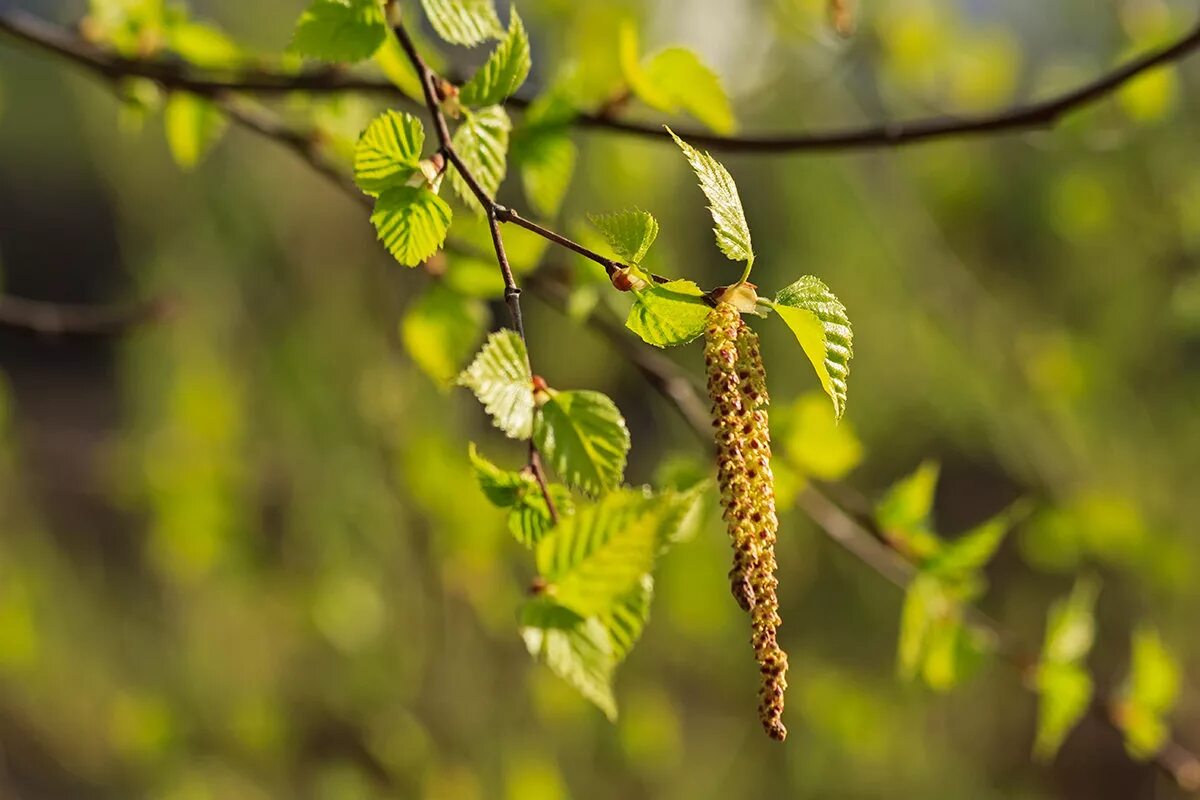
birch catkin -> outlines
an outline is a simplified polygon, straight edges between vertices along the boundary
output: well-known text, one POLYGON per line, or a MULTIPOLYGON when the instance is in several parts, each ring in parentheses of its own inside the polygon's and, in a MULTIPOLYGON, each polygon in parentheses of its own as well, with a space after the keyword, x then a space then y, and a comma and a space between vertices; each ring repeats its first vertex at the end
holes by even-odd
POLYGON ((766 408, 768 397, 757 335, 746 325, 736 307, 720 302, 710 315, 706 329, 705 359, 718 455, 718 477, 724 514, 733 548, 733 566, 730 572, 731 590, 739 605, 751 615, 753 648, 761 670, 759 713, 764 729, 774 739, 783 740, 787 733, 782 721, 786 683, 787 656, 777 644, 777 629, 781 622, 777 603, 774 548, 778 523, 775 511, 769 428, 766 408))

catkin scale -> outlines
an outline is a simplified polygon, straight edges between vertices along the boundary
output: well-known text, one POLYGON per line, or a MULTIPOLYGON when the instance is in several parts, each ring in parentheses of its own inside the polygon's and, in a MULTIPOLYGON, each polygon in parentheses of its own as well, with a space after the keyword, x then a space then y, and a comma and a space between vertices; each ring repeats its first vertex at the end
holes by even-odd
POLYGON ((705 357, 708 393, 711 398, 721 500, 733 550, 733 566, 729 575, 732 594, 738 603, 751 616, 751 640, 760 670, 759 717, 768 735, 780 741, 787 736, 782 721, 788 656, 778 646, 777 629, 781 622, 778 612, 776 566, 774 551, 778 522, 775 511, 769 427, 766 409, 768 397, 757 336, 743 320, 738 310, 728 303, 719 303, 709 316, 705 333, 705 357))

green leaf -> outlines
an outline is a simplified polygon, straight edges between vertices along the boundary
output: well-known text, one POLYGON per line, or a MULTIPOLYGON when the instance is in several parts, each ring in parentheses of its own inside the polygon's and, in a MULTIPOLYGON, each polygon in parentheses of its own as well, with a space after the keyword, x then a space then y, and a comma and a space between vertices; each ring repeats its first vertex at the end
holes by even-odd
POLYGON ((1038 725, 1034 749, 1035 757, 1043 761, 1053 757, 1072 728, 1078 723, 1090 704, 1093 689, 1092 680, 1082 663, 1093 646, 1095 629, 1094 606, 1100 585, 1091 577, 1078 579, 1069 596, 1056 602, 1049 611, 1045 640, 1036 675, 1036 684, 1040 699, 1038 725))
POLYGON ((985 657, 994 647, 994 638, 986 631, 975 628, 963 622, 957 616, 940 621, 933 626, 926 637, 925 652, 921 672, 925 685, 937 692, 946 692, 959 685, 979 668, 985 657))
POLYGON ((458 45, 474 46, 490 38, 498 38, 503 31, 492 0, 422 0, 422 4, 433 28, 446 41, 458 45))
POLYGON ((451 208, 437 195, 425 187, 400 186, 387 189, 377 198, 371 218, 379 239, 400 264, 412 267, 418 265, 438 251, 443 245, 452 217, 451 208))
POLYGON ((511 12, 509 29, 506 36, 495 49, 481 69, 461 88, 459 100, 470 107, 489 106, 501 103, 516 92, 528 75, 531 65, 529 41, 523 24, 514 7, 511 12))
POLYGON ((650 107, 668 113, 686 112, 717 132, 724 134, 734 133, 736 126, 729 100, 715 73, 703 63, 695 53, 684 48, 668 48, 643 61, 639 61, 639 46, 637 29, 627 21, 619 30, 618 55, 622 74, 633 95, 650 107))
POLYGON ((164 110, 164 130, 169 149, 176 163, 186 171, 195 167, 220 138, 227 126, 227 119, 210 100, 184 92, 175 92, 170 95, 164 110))
POLYGON ((494 505, 501 508, 511 508, 519 502, 522 493, 531 479, 518 472, 503 470, 479 454, 476 445, 471 442, 467 451, 478 483, 485 496, 494 505))
MULTIPOLYGON (((531 486, 527 485, 519 500, 510 511, 507 523, 509 530, 517 541, 528 548, 534 548, 555 525, 541 491, 535 480, 530 478, 531 486)), ((559 484, 548 484, 547 489, 560 520, 564 519, 574 514, 574 502, 569 489, 559 484)))
POLYGON ((963 578, 978 572, 991 560, 1006 535, 1019 520, 1027 515, 1027 506, 1023 503, 1016 503, 952 542, 945 543, 938 554, 931 560, 928 569, 940 575, 952 578, 963 578))
POLYGON ((519 171, 526 195, 532 207, 540 214, 546 217, 553 217, 558 214, 574 173, 577 156, 577 148, 567 129, 559 127, 540 127, 533 129, 523 129, 514 140, 512 149, 513 159, 519 171))
POLYGON ((243 56, 237 44, 218 28, 208 24, 184 19, 175 22, 169 26, 168 33, 169 47, 183 59, 189 63, 200 67, 216 69, 234 66, 243 56))
POLYGON ((602 710, 609 719, 615 721, 618 714, 612 688, 612 682, 616 664, 609 634, 601 621, 595 618, 586 619, 546 598, 537 598, 526 603, 521 610, 521 633, 530 654, 546 665, 559 677, 602 710))
POLYGON ((899 675, 906 680, 911 680, 917 675, 925 648, 925 641, 932 623, 936 607, 944 601, 939 582, 934 577, 918 574, 908 586, 901 612, 899 641, 897 651, 897 667, 899 675))
POLYGON ((592 391, 566 391, 557 393, 541 407, 534 424, 533 439, 546 460, 568 485, 590 495, 596 495, 619 485, 623 478, 630 438, 624 419, 611 399, 601 393, 592 391))
MULTIPOLYGON (((507 114, 501 106, 491 106, 475 112, 465 111, 466 119, 459 125, 452 138, 453 146, 464 163, 487 195, 494 198, 507 171, 507 154, 511 124, 507 114)), ((449 166, 448 171, 450 183, 458 196, 471 208, 482 214, 482 207, 470 188, 454 166, 449 166)))
POLYGON ((753 263, 754 258, 749 231, 736 185, 728 171, 708 153, 699 151, 682 140, 668 127, 668 131, 685 155, 699 180, 699 184, 710 204, 709 208, 715 224, 714 231, 718 247, 730 260, 747 262, 748 267, 753 263))
POLYGON ((388 110, 373 120, 362 134, 355 149, 354 163, 355 181, 364 192, 375 195, 386 189, 403 185, 419 167, 424 141, 424 131, 421 123, 415 116, 393 110, 388 110))
POLYGON ((702 299, 704 293, 693 281, 677 280, 662 284, 652 284, 637 292, 625 324, 627 328, 635 333, 647 343, 659 347, 672 346, 687 343, 702 335, 711 309, 702 299))
POLYGON ((828 415, 827 398, 819 392, 811 391, 803 394, 792 403, 772 410, 771 420, 774 431, 772 435, 779 443, 779 454, 802 475, 828 481, 842 480, 862 462, 864 454, 863 445, 848 422, 838 423, 828 415))
POLYGON ((1133 757, 1139 760, 1147 760, 1158 752, 1170 734, 1166 717, 1178 702, 1182 680, 1181 668, 1177 659, 1167 648, 1156 630, 1139 624, 1133 635, 1130 673, 1117 708, 1116 719, 1125 737, 1126 748, 1133 757))
POLYGON ((649 105, 667 113, 685 111, 719 134, 731 134, 736 130, 736 124, 730 102, 716 74, 692 51, 677 47, 663 50, 649 59, 643 67, 645 80, 641 85, 650 84, 656 88, 651 97, 638 97, 649 105))
POLYGON ((614 657, 618 664, 623 661, 639 639, 649 619, 654 589, 654 581, 650 573, 641 577, 637 584, 630 592, 616 600, 611 609, 601 614, 599 618, 608 634, 614 657))
POLYGON ((406 312, 401 324, 401 338, 413 361, 436 382, 445 387, 451 384, 483 335, 488 318, 487 309, 481 301, 465 297, 438 283, 433 283, 425 292, 406 312))
POLYGON ((936 462, 926 460, 910 475, 894 484, 876 506, 875 513, 876 519, 889 541, 906 555, 920 561, 926 561, 940 550, 941 542, 933 531, 931 519, 934 497, 940 469, 936 462))
POLYGON ((531 372, 524 342, 515 331, 505 329, 492 333, 475 359, 458 378, 458 383, 471 389, 492 417, 496 426, 513 439, 529 439, 533 426, 534 404, 531 372))
POLYGON ((1095 636, 1094 606, 1099 590, 1099 584, 1094 578, 1086 577, 1077 580, 1069 596, 1056 602, 1049 611, 1046 634, 1041 658, 1043 662, 1070 664, 1081 662, 1091 650, 1095 636))
POLYGON ((357 62, 371 57, 385 40, 387 29, 380 4, 374 0, 315 0, 298 20, 292 39, 291 50, 301 55, 332 62, 357 62))
POLYGON ((636 588, 644 576, 652 570, 656 558, 680 524, 680 499, 676 496, 655 497, 639 490, 626 489, 608 494, 597 503, 578 509, 574 516, 565 520, 538 545, 537 568, 550 586, 548 590, 558 603, 585 617, 610 613, 617 602, 636 588))
POLYGON ((773 307, 793 332, 817 374, 823 388, 833 402, 836 418, 840 419, 846 408, 849 363, 853 356, 852 329, 844 306, 820 280, 812 276, 805 276, 779 292, 775 299, 773 307))
POLYGON ((588 215, 589 221, 601 232, 612 249, 623 259, 629 263, 639 265, 660 232, 658 223, 652 215, 639 209, 630 209, 610 214, 598 215, 588 215))
MULTIPOLYGON (((507 525, 514 538, 529 549, 533 547, 555 526, 537 481, 524 471, 520 472, 503 470, 478 454, 473 442, 469 448, 469 455, 479 484, 486 497, 495 505, 509 510, 507 525)), ((564 518, 574 513, 573 499, 565 487, 551 483, 547 488, 560 518, 564 518)))
POLYGON ((1182 682, 1181 668, 1177 659, 1166 646, 1155 628, 1139 625, 1133 633, 1131 666, 1128 695, 1130 702, 1161 715, 1169 712, 1178 701, 1182 682))
POLYGON ((1037 729, 1033 750, 1035 759, 1046 762, 1056 754, 1065 738, 1086 713, 1091 701, 1093 690, 1092 680, 1087 671, 1075 664, 1044 663, 1039 666, 1035 679, 1036 689, 1039 695, 1039 703, 1037 729))

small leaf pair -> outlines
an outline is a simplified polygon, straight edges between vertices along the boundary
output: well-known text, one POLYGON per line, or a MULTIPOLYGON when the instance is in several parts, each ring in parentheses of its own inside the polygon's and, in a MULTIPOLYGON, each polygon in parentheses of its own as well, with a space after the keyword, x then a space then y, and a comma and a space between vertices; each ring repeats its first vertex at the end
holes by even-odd
POLYGON ((503 330, 491 335, 475 360, 460 376, 459 383, 473 390, 497 426, 513 439, 531 439, 549 464, 569 486, 590 495, 599 495, 620 485, 623 479, 630 438, 624 419, 610 398, 598 392, 545 390, 540 403, 535 402, 533 379, 524 344, 515 331, 503 330))

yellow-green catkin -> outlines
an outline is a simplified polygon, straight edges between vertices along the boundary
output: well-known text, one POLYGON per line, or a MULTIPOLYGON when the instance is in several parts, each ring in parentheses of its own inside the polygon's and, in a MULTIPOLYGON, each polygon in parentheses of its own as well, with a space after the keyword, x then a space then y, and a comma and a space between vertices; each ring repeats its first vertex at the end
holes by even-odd
POLYGON ((786 683, 787 655, 778 646, 777 629, 781 622, 778 611, 775 546, 778 523, 775 509, 765 377, 757 336, 733 306, 722 302, 711 312, 706 329, 705 359, 718 455, 718 475, 725 518, 733 547, 733 567, 730 572, 731 590, 739 605, 751 615, 752 642, 761 673, 759 716, 766 732, 774 739, 783 740, 787 733, 782 721, 786 683))

